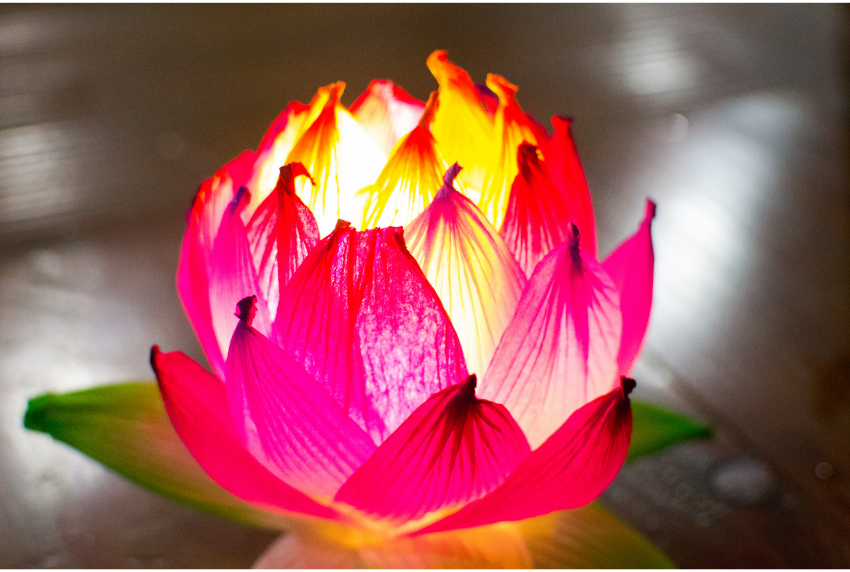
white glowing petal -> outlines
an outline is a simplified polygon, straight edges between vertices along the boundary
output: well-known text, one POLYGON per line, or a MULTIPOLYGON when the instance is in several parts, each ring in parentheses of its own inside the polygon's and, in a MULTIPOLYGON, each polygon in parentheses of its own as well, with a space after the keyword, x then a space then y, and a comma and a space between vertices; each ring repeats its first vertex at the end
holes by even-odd
MULTIPOLYGON (((387 156, 347 110, 340 107, 337 111, 337 123, 339 131, 339 194, 341 203, 339 217, 349 221, 358 221, 362 220, 365 201, 368 194, 360 191, 375 182, 387 160, 387 156)), ((319 222, 322 235, 328 234, 336 223, 336 219, 328 230, 324 230, 319 222)))

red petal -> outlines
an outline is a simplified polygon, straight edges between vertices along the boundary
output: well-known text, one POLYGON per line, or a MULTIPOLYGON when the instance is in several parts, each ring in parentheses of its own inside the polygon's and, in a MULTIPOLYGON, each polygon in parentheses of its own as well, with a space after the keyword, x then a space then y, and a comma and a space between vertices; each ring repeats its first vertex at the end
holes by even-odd
POLYGON ((554 135, 546 141, 541 143, 541 149, 553 181, 563 195, 570 213, 575 220, 582 237, 582 249, 597 257, 597 242, 593 208, 589 189, 570 129, 572 119, 554 116, 552 120, 554 135))
POLYGON ((275 315, 279 299, 280 286, 287 283, 296 269, 319 240, 319 230, 314 216, 295 193, 294 180, 297 176, 311 177, 302 164, 292 163, 280 168, 280 175, 275 191, 268 196, 254 213, 246 229, 258 278, 259 291, 267 304, 270 315, 275 315))
POLYGON ((494 155, 491 166, 487 171, 480 200, 478 205, 496 228, 500 228, 505 215, 511 185, 518 173, 517 150, 521 143, 537 144, 536 134, 532 126, 534 122, 522 111, 515 97, 518 88, 500 76, 493 74, 487 74, 487 85, 499 98, 499 104, 494 117, 495 123, 494 134, 495 140, 494 155))
POLYGON ((187 228, 183 240, 176 281, 178 293, 188 318, 214 371, 223 376, 224 359, 223 354, 227 347, 219 345, 213 325, 209 293, 210 259, 221 221, 238 188, 247 178, 256 155, 251 151, 246 151, 217 171, 215 176, 203 182, 194 200, 188 215, 187 228))
POLYGON ((593 257, 579 251, 577 234, 573 226, 570 240, 551 252, 537 266, 523 293, 516 313, 501 339, 481 385, 481 396, 506 405, 522 428, 533 448, 541 443, 558 428, 571 413, 589 401, 611 390, 616 382, 617 366, 616 360, 622 328, 617 291, 611 280, 593 257))
POLYGON ((470 376, 465 382, 448 388, 432 396, 423 404, 382 444, 371 458, 351 476, 337 493, 335 500, 346 503, 374 516, 404 521, 417 519, 429 512, 461 505, 478 498, 495 488, 530 451, 528 443, 519 427, 504 407, 475 397, 475 376, 470 376))
POLYGON ((437 50, 428 57, 427 64, 439 85, 439 98, 440 104, 433 122, 432 131, 448 162, 457 162, 465 167, 461 179, 473 200, 477 201, 483 187, 485 173, 490 166, 493 154, 493 120, 488 114, 468 73, 447 60, 447 51, 437 50))
POLYGON ((502 239, 483 214, 470 200, 454 189, 453 181, 460 168, 456 163, 445 175, 443 184, 433 201, 424 212, 406 227, 410 250, 443 302, 457 332, 470 370, 479 373, 485 371, 503 331, 511 319, 526 282, 525 276, 502 239))
POLYGON ((651 234, 651 224, 656 211, 655 203, 647 199, 645 217, 636 233, 626 240, 611 253, 602 264, 619 291, 623 325, 623 332, 618 357, 619 371, 621 375, 628 375, 641 349, 648 324, 652 302, 654 259, 654 253, 651 234))
POLYGON ((366 89, 348 109, 365 130, 379 145, 388 155, 402 136, 415 128, 425 108, 425 104, 412 96, 400 87, 387 80, 373 80, 366 89))
POLYGON ((255 308, 242 307, 255 304, 255 296, 240 302, 241 317, 232 339, 226 365, 226 380, 231 413, 241 436, 249 451, 285 482, 309 494, 331 497, 346 478, 374 452, 375 448, 368 435, 353 422, 322 387, 294 360, 250 325, 255 308))
POLYGON ((167 412, 178 434, 200 465, 219 485, 243 500, 262 506, 331 519, 340 519, 339 515, 332 509, 317 503, 299 491, 281 481, 260 464, 238 441, 229 410, 225 388, 221 382, 181 352, 161 353, 155 345, 151 353, 151 362, 157 377, 167 412))
POLYGON ((474 527, 497 522, 522 520, 555 511, 579 507, 597 498, 613 480, 626 458, 632 429, 632 416, 628 394, 634 386, 634 380, 623 378, 621 386, 585 405, 574 413, 550 438, 526 457, 497 489, 446 518, 416 532, 417 535, 460 528, 474 527))
POLYGON ((275 323, 276 341, 323 385, 348 414, 379 443, 432 394, 466 377, 467 371, 457 336, 439 299, 405 246, 400 228, 395 227, 358 232, 341 220, 336 230, 317 245, 283 289, 275 323))
POLYGON ((527 276, 531 275, 538 262, 553 249, 563 243, 568 237, 570 216, 562 196, 555 187, 538 156, 536 146, 524 143, 519 146, 517 154, 519 173, 513 182, 505 220, 500 233, 527 276))
POLYGON ((426 110, 417 126, 400 140, 393 149, 385 166, 374 185, 368 187, 369 194, 364 211, 363 228, 370 228, 397 225, 405 225, 419 215, 432 200, 440 186, 442 174, 446 171, 448 165, 439 150, 429 127, 437 107, 436 91, 431 93, 426 110))

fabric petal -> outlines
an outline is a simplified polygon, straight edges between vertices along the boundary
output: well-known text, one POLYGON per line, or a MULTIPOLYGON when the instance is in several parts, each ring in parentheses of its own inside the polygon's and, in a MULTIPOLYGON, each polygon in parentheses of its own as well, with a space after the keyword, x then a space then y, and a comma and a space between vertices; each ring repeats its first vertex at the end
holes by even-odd
POLYGON ((344 82, 338 82, 322 89, 327 93, 327 98, 318 115, 298 137, 285 163, 301 162, 313 176, 317 185, 307 184, 302 181, 296 183, 297 193, 315 216, 322 236, 332 231, 339 217, 349 220, 361 220, 365 194, 357 192, 374 182, 386 162, 386 155, 363 129, 349 111, 340 104, 339 99, 345 86, 344 82))
POLYGON ((449 163, 457 162, 465 168, 461 178, 469 197, 474 201, 478 201, 483 187, 485 174, 492 162, 494 141, 493 140, 494 131, 493 120, 488 114, 468 73, 447 60, 447 51, 437 50, 431 54, 427 60, 427 66, 439 84, 439 97, 440 105, 435 115, 432 131, 446 158, 449 163))
POLYGON ((364 129, 373 139, 385 153, 389 154, 401 137, 415 128, 425 108, 425 104, 412 96, 399 86, 388 80, 373 80, 366 89, 348 109, 364 129))
POLYGON ((515 97, 518 87, 510 83, 502 77, 494 74, 487 74, 487 85, 499 98, 499 105, 494 116, 494 156, 484 179, 482 192, 478 205, 496 228, 501 228, 505 215, 511 186, 518 173, 517 150, 521 143, 537 144, 537 138, 532 126, 533 121, 522 111, 515 97))
POLYGON ((453 182, 461 168, 456 163, 445 174, 444 183, 427 209, 406 227, 409 248, 443 302, 461 341, 470 371, 480 373, 485 370, 504 330, 511 319, 526 282, 526 277, 496 230, 476 206, 453 187, 453 182))
POLYGON ((311 177, 301 163, 291 163, 280 168, 280 175, 274 192, 270 194, 255 211, 246 228, 247 236, 256 270, 259 292, 268 307, 269 315, 274 316, 279 302, 280 286, 287 283, 297 268, 319 240, 319 230, 314 216, 295 192, 294 180, 298 176, 311 177))
POLYGON ((504 222, 500 234, 527 276, 531 275, 538 262, 548 253, 567 239, 569 232, 570 216, 563 198, 552 182, 538 155, 537 147, 524 142, 519 147, 517 153, 519 172, 513 182, 504 222))
MULTIPOLYGON (((259 285, 245 226, 240 214, 251 200, 246 187, 241 187, 232 201, 225 213, 210 256, 210 266, 209 293, 213 327, 223 356, 226 359, 232 333, 237 323, 233 310, 235 303, 247 296, 263 293, 259 285)), ((266 301, 263 299, 259 309, 257 322, 259 330, 268 333, 271 327, 271 319, 266 301)))
POLYGON ((374 185, 367 188, 368 196, 364 210, 363 221, 363 229, 407 224, 422 212, 432 200, 440 186, 443 173, 448 169, 448 165, 443 157, 429 128, 438 104, 435 91, 429 98, 426 110, 422 115, 419 124, 401 139, 393 149, 385 166, 374 185))
POLYGON ((212 177, 203 182, 195 196, 187 217, 187 229, 183 239, 176 280, 177 290, 187 316, 214 371, 223 377, 224 349, 219 345, 213 325, 209 294, 210 280, 210 261, 215 240, 223 217, 237 190, 247 178, 255 158, 254 151, 244 151, 241 155, 229 162, 212 177))
POLYGON ((635 386, 634 380, 622 377, 621 386, 581 407, 548 439, 524 459, 499 487, 489 494, 441 520, 414 533, 418 535, 460 528, 468 528, 497 522, 522 520, 558 510, 565 510, 585 505, 598 497, 613 480, 626 458, 632 427, 632 416, 628 395, 635 386))
POLYGON ((620 374, 628 376, 642 347, 648 325, 652 302, 653 287, 654 253, 651 232, 651 226, 657 206, 651 200, 647 200, 644 219, 636 233, 622 243, 607 257, 602 266, 611 277, 619 292, 623 324, 622 337, 617 360, 620 374))
POLYGON ((415 411, 341 487, 335 498, 377 518, 385 518, 394 522, 415 520, 432 511, 458 506, 479 498, 496 487, 530 451, 528 441, 504 406, 475 398, 475 375, 464 382, 443 390, 432 396, 415 411))
POLYGON ((311 495, 330 498, 344 481, 376 450, 367 434, 354 423, 324 389, 293 359, 250 325, 256 311, 256 297, 249 297, 239 302, 239 322, 233 335, 226 364, 227 390, 231 413, 240 436, 249 451, 276 475, 289 484, 311 495))
POLYGON ((572 119, 553 115, 551 120, 554 128, 553 137, 539 141, 545 161, 553 181, 564 197, 571 217, 575 219, 582 237, 582 249, 597 257, 597 240, 593 207, 590 192, 571 132, 572 119))
POLYGON ((248 213, 253 213, 258 206, 264 201, 275 188, 279 175, 279 169, 285 164, 286 160, 294 145, 296 137, 310 114, 310 106, 293 100, 281 113, 270 126, 264 136, 258 148, 256 159, 249 179, 246 185, 251 192, 251 202, 248 208, 248 213))
POLYGON ((157 377, 165 408, 178 434, 200 465, 219 485, 243 500, 264 507, 276 507, 280 509, 330 519, 341 518, 335 510, 320 504, 279 479, 259 463, 240 443, 229 411, 227 394, 224 385, 195 362, 180 352, 162 353, 155 345, 151 352, 151 363, 157 377))
POLYGON ((580 251, 577 231, 573 225, 569 240, 548 254, 537 266, 517 306, 517 311, 502 337, 481 384, 482 397, 504 404, 511 412, 535 448, 558 428, 571 413, 589 401, 612 390, 617 380, 617 355, 622 328, 618 294, 612 281, 594 258, 580 251))
POLYGON ((336 401, 378 444, 432 394, 465 378, 467 371, 459 341, 441 302, 405 246, 401 228, 393 227, 359 232, 341 220, 336 230, 316 246, 283 289, 274 328, 274 340, 295 359, 333 396, 336 401))
POLYGON ((164 408, 159 389, 154 382, 127 382, 61 394, 49 393, 30 399, 24 422, 25 428, 43 432, 73 447, 139 485, 174 501, 221 517, 251 525, 278 529, 297 526, 298 516, 265 506, 266 510, 237 498, 217 484, 198 464, 175 431, 164 408))

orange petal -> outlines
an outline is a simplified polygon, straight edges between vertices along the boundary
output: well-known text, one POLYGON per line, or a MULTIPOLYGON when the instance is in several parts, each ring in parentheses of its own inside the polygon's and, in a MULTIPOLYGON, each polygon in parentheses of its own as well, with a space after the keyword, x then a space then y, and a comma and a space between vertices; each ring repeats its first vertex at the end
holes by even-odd
POLYGON ((500 76, 488 73, 487 86, 499 96, 499 105, 495 114, 494 136, 495 140, 494 155, 484 181, 482 193, 478 205, 495 227, 500 228, 505 215, 511 185, 518 173, 517 158, 517 149, 523 141, 536 146, 537 140, 532 121, 521 109, 515 97, 518 88, 500 76))
POLYGON ((467 72, 447 60, 447 51, 437 50, 430 55, 426 63, 438 82, 440 106, 435 116, 432 131, 446 158, 450 163, 457 162, 465 168, 460 178, 463 183, 468 186, 471 198, 477 200, 483 186, 485 173, 491 160, 493 141, 493 121, 487 113, 476 88, 467 72))
POLYGON ((408 248, 437 292, 451 319, 460 340, 471 373, 485 371, 501 335, 511 318, 526 282, 526 278, 499 234, 475 205, 451 185, 460 168, 456 163, 445 175, 443 185, 428 208, 405 228, 408 248))
POLYGON ((366 201, 362 229, 398 225, 405 225, 419 215, 432 200, 441 183, 442 176, 449 166, 443 157, 429 128, 437 107, 436 92, 432 92, 426 109, 418 125, 398 142, 393 149, 386 165, 373 186, 369 187, 369 195, 366 201))
POLYGON ((301 162, 313 176, 317 185, 301 180, 296 183, 297 193, 315 216, 322 236, 329 234, 334 229, 337 219, 361 220, 365 195, 357 191, 374 182, 386 162, 385 154, 359 124, 349 111, 340 104, 339 99, 345 86, 342 81, 323 88, 328 98, 312 123, 305 122, 308 127, 298 137, 292 150, 286 159, 286 163, 301 162))
POLYGON ((364 92, 351 106, 349 110, 369 135, 375 140, 385 153, 389 154, 401 137, 415 128, 425 108, 425 104, 412 96, 399 86, 388 80, 373 80, 364 92))

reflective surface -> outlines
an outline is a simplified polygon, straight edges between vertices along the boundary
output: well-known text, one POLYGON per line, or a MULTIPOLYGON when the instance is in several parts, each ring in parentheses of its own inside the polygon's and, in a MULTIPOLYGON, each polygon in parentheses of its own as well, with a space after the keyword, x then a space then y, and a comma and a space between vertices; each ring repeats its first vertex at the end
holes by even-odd
POLYGON ((635 373, 638 395, 707 419, 718 431, 715 440, 681 446, 623 469, 603 501, 687 567, 850 566, 850 230, 847 122, 848 10, 838 6, 387 6, 134 6, 4 6, 0 12, 0 566, 157 567, 248 566, 276 535, 211 518, 149 494, 47 436, 27 432, 20 426, 27 398, 47 390, 62 391, 133 378, 152 378, 146 357, 153 342, 204 359, 177 301, 173 283, 185 209, 199 181, 244 148, 255 147, 266 127, 291 98, 307 102, 317 87, 340 79, 349 83, 342 102, 350 104, 373 77, 393 79, 422 100, 437 86, 424 64, 431 50, 442 47, 479 82, 492 71, 521 86, 519 101, 539 119, 569 113, 594 197, 601 253, 607 253, 639 224, 646 195, 657 201, 655 302, 647 345, 635 373))

